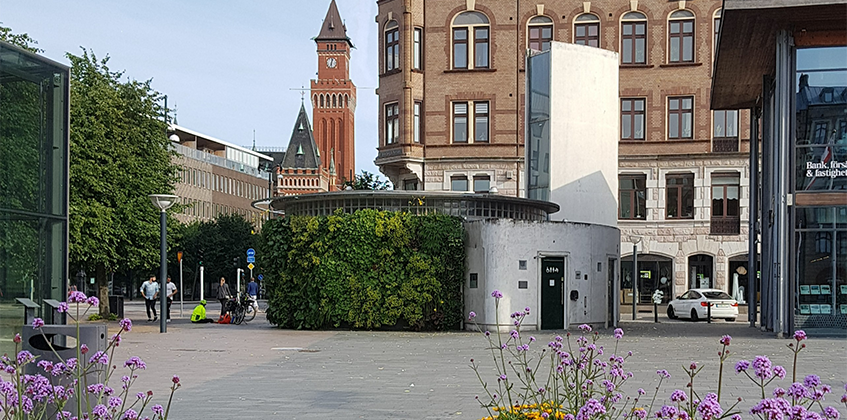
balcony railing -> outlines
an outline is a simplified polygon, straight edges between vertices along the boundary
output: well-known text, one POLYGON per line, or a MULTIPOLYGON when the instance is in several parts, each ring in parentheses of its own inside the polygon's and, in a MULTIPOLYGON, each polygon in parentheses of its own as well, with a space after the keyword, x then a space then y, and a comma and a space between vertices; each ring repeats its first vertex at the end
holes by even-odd
POLYGON ((201 161, 232 170, 240 172, 257 177, 263 178, 267 176, 267 172, 251 167, 248 165, 218 156, 210 153, 195 149, 175 143, 171 143, 172 147, 181 155, 187 158, 201 161))
POLYGON ((726 217, 724 218, 712 218, 710 222, 710 231, 712 235, 736 235, 740 234, 740 218, 736 217, 726 217))
POLYGON ((739 139, 736 137, 731 137, 727 138, 714 138, 712 142, 713 146, 713 152, 718 153, 730 153, 739 151, 739 139))

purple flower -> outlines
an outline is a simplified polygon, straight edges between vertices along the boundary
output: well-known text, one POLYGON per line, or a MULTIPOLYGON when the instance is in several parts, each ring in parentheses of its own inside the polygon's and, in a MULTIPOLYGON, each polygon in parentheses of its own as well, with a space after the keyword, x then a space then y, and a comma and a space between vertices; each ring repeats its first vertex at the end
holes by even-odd
POLYGON ((484 335, 487 337, 490 336, 490 331, 485 331, 484 335))
POLYGON ((500 380, 504 381, 507 380, 507 376, 505 374, 501 374, 499 377, 499 381, 500 380))
POLYGON ((503 298, 503 294, 498 290, 494 290, 490 295, 496 299, 498 299, 503 298))
POLYGON ((720 344, 724 345, 725 346, 729 346, 731 341, 731 336, 727 335, 724 335, 720 340, 720 344))
POLYGON ((122 399, 118 397, 110 397, 108 400, 108 404, 109 408, 116 408, 122 405, 122 399))
POLYGON ((799 341, 806 340, 807 337, 805 331, 801 330, 797 330, 794 334, 794 339, 799 342, 799 341))
POLYGON ((92 414, 97 418, 105 418, 108 414, 108 409, 105 405, 99 404, 101 405, 96 405, 92 410, 92 414))
POLYGON ((578 326, 578 328, 579 330, 584 333, 588 333, 592 331, 592 327, 590 325, 586 324, 582 324, 578 326))
POLYGON ((752 363, 754 371, 754 375, 758 378, 762 380, 771 378, 773 375, 772 364, 770 360, 765 356, 757 356, 752 363))
POLYGON ((164 410, 162 406, 158 404, 151 406, 151 410, 157 415, 162 416, 164 415, 164 410))
POLYGON ((16 359, 17 363, 19 366, 34 360, 34 356, 28 351, 24 350, 20 352, 19 352, 16 359))
POLYGON ((702 415, 703 420, 709 420, 715 418, 719 418, 723 412, 719 402, 717 400, 717 395, 714 393, 708 393, 704 399, 700 403, 697 407, 697 411, 702 415))
POLYGON ((132 409, 127 409, 126 411, 120 419, 123 420, 123 419, 130 420, 134 420, 138 418, 138 414, 132 409))
POLYGON ((513 338, 517 339, 519 336, 519 334, 517 330, 513 330, 510 332, 510 336, 513 338))
POLYGON ((783 397, 787 392, 786 390, 780 387, 776 387, 773 391, 773 396, 779 398, 783 397))
POLYGON ((613 331, 614 338, 618 340, 622 338, 624 334, 623 330, 619 328, 618 328, 613 331))
POLYGON ((590 420, 594 418, 599 414, 606 414, 606 408, 597 400, 592 398, 587 401, 586 404, 580 407, 576 416, 576 420, 590 420))
POLYGON ((129 318, 125 318, 120 321, 120 325, 123 330, 127 332, 131 331, 132 326, 132 322, 129 318))
POLYGON ((775 366, 773 369, 774 374, 781 379, 784 379, 786 375, 786 370, 781 366, 775 366))
POLYGON ((760 415, 767 419, 774 419, 772 420, 782 419, 790 415, 792 409, 791 405, 787 400, 780 398, 772 398, 770 399, 763 399, 755 406, 750 411, 751 414, 760 415))
POLYGON ((656 415, 659 418, 671 419, 677 416, 678 412, 677 407, 673 406, 664 405, 656 415))
POLYGON ((807 375, 804 380, 804 384, 806 387, 813 388, 819 386, 821 382, 820 381, 820 377, 816 375, 807 375))
POLYGON ((670 378, 671 376, 667 370, 661 369, 663 370, 658 370, 657 373, 660 376, 664 378, 670 378))
POLYGON ((99 306, 99 300, 97 297, 91 296, 86 299, 86 303, 91 306, 99 306))
POLYGON ((67 312, 69 308, 67 303, 65 302, 60 302, 57 307, 57 312, 61 313, 65 313, 67 312))
POLYGON ((530 307, 525 307, 525 311, 527 315, 530 311, 530 307))
POLYGON ((174 375, 172 379, 172 382, 175 384, 179 384, 180 380, 179 376, 175 375, 174 375))
POLYGON ((469 314, 469 318, 467 319, 471 320, 475 318, 476 317, 476 313, 474 311, 470 311, 469 314))
POLYGON ((85 302, 87 298, 85 294, 81 292, 77 291, 73 291, 69 294, 68 301, 70 303, 83 303, 85 302))
POLYGON ((136 356, 133 356, 125 362, 125 367, 128 367, 132 369, 146 369, 146 365, 141 359, 136 356))
POLYGON ((827 406, 823 411, 823 415, 828 419, 833 420, 837 420, 840 418, 840 414, 838 410, 831 406, 827 406))
POLYGON ((691 362, 689 368, 692 371, 697 369, 697 365, 696 362, 691 362))
POLYGON ((672 402, 683 402, 687 400, 687 396, 684 391, 680 390, 676 390, 672 392, 671 397, 670 397, 672 402))
POLYGON ((735 414, 730 417, 731 420, 742 420, 742 418, 739 414, 735 414))
POLYGON ((42 318, 34 318, 32 323, 32 327, 35 329, 37 329, 43 327, 45 324, 42 318))
POLYGON ((93 364, 98 363, 104 365, 108 365, 109 363, 109 359, 107 354, 103 351, 97 351, 89 360, 89 364, 93 364))
POLYGON ((750 366, 750 362, 746 360, 741 360, 736 363, 735 368, 736 372, 739 373, 747 370, 750 366))
POLYGON ((811 395, 807 388, 802 385, 801 383, 795 382, 788 388, 787 393, 790 396, 795 399, 807 398, 811 395))
POLYGON ((89 350, 88 346, 85 344, 81 344, 80 349, 81 354, 86 354, 89 350))
POLYGON ((642 395, 646 394, 646 392, 643 388, 639 388, 637 391, 638 395, 642 395))

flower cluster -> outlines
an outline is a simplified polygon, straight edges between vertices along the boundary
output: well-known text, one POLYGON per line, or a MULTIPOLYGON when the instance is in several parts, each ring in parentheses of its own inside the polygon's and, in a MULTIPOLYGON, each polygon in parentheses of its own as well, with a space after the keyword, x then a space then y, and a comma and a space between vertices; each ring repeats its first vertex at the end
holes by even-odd
MULTIPOLYGON (((91 357, 85 357, 90 350, 85 343, 77 343, 76 354, 81 357, 62 359, 44 332, 45 322, 37 317, 32 324, 33 329, 39 330, 56 357, 52 360, 39 360, 28 351, 20 350, 21 336, 16 334, 14 341, 17 355, 14 359, 4 356, 0 357, 0 419, 15 419, 42 420, 54 417, 58 420, 76 420, 80 419, 103 420, 141 419, 150 420, 166 420, 173 393, 180 385, 179 377, 173 376, 170 398, 167 407, 157 404, 150 406, 153 395, 152 391, 136 394, 135 401, 130 398, 130 388, 137 376, 132 373, 147 366, 139 357, 132 357, 125 362, 124 366, 129 369, 130 374, 122 377, 121 391, 117 391, 108 385, 110 377, 118 367, 109 365, 122 334, 131 330, 133 324, 128 318, 120 321, 120 329, 109 341, 105 350, 96 351, 91 357), (32 363, 40 373, 28 374, 32 370, 32 363), (2 374, 8 374, 8 381, 2 374)), ((69 303, 61 302, 56 310, 67 314, 76 324, 78 337, 80 315, 99 305, 99 298, 86 296, 80 292, 71 292, 67 300, 76 307, 75 315, 69 314, 69 303)))
MULTIPOLYGON (((543 347, 530 351, 535 338, 525 339, 520 327, 532 311, 526 308, 510 314, 514 328, 507 333, 482 331, 494 361, 495 377, 488 376, 472 358, 470 366, 482 384, 484 395, 475 397, 490 416, 485 419, 636 420, 741 420, 741 411, 737 409, 740 398, 725 406, 720 403, 724 361, 729 357, 732 337, 725 335, 718 340, 720 369, 716 393, 697 394, 695 379, 706 365, 694 361, 682 368, 689 379, 685 390, 673 389, 663 406, 659 395, 663 381, 670 379, 672 373, 665 369, 656 370, 658 381, 651 399, 641 387, 631 396, 624 396, 622 385, 635 376, 625 368, 626 361, 633 352, 619 353, 618 344, 625 334, 620 328, 613 331, 614 348, 608 352, 601 343, 601 336, 588 325, 579 325, 579 337, 556 336, 543 347)), ((840 414, 836 408, 821 404, 832 390, 815 375, 808 375, 800 382, 794 382, 788 389, 774 388, 772 398, 766 398, 765 390, 772 382, 784 379, 788 373, 782 366, 776 365, 766 356, 757 356, 752 361, 740 360, 735 365, 736 374, 742 373, 762 390, 762 399, 748 413, 763 420, 839 420, 840 414)), ((798 349, 805 347, 806 334, 799 330, 794 336, 795 366, 798 349)), ((495 300, 495 325, 500 326, 499 309, 503 293, 495 290, 491 295, 495 300)), ((841 402, 847 405, 847 384, 841 402)), ((475 323, 476 313, 470 312, 468 320, 475 323)))

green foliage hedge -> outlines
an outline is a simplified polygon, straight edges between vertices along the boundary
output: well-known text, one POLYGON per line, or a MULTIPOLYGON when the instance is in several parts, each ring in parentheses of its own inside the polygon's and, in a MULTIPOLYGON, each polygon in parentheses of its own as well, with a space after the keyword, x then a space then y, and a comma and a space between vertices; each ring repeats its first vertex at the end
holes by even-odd
POLYGON ((407 213, 370 210, 360 210, 352 214, 336 213, 330 216, 315 217, 297 216, 268 220, 263 227, 258 262, 265 272, 266 292, 269 300, 268 321, 283 328, 316 329, 344 326, 356 328, 406 326, 416 329, 449 329, 458 327, 462 318, 462 284, 464 276, 464 252, 463 227, 460 219, 443 215, 418 216, 407 213))

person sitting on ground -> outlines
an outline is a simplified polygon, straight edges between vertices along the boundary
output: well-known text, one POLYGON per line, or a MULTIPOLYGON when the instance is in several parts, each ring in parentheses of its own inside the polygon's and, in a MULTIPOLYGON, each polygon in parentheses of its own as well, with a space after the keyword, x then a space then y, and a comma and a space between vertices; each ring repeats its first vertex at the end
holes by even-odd
POLYGON ((199 305, 196 306, 193 311, 191 317, 191 323, 211 323, 216 322, 212 319, 206 318, 206 312, 205 305, 207 304, 206 300, 201 300, 199 305))

